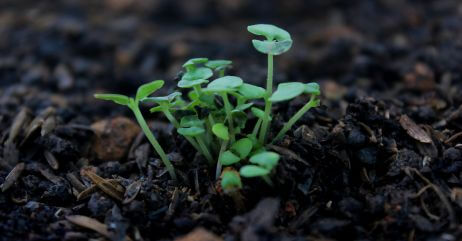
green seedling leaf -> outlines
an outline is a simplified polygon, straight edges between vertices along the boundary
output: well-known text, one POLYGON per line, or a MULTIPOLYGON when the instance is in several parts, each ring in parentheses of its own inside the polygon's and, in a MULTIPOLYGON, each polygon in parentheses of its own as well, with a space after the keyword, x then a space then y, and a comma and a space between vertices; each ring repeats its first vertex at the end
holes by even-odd
POLYGON ((112 101, 120 105, 128 105, 130 101, 130 98, 124 95, 116 94, 95 94, 94 97, 98 99, 112 101))
POLYGON ((177 85, 180 88, 192 88, 193 86, 200 85, 204 83, 208 83, 209 81, 205 79, 197 79, 195 80, 180 80, 177 85))
POLYGON ((317 95, 315 96, 320 95, 320 89, 319 84, 318 84, 314 82, 310 83, 309 83, 305 85, 305 90, 304 92, 308 94, 317 95))
POLYGON ((258 165, 263 167, 269 170, 273 169, 278 163, 278 162, 280 158, 279 154, 278 154, 274 152, 269 152, 265 151, 252 156, 250 159, 250 162, 254 164, 258 164, 258 165))
POLYGON ((222 172, 221 177, 221 185, 224 191, 227 192, 242 188, 242 184, 240 176, 238 172, 232 169, 226 169, 222 172))
POLYGON ((180 125, 182 127, 202 127, 203 125, 203 120, 201 120, 195 115, 188 115, 190 116, 185 116, 181 118, 180 125))
POLYGON ((251 139, 247 138, 242 138, 234 143, 231 147, 231 150, 239 155, 240 158, 243 159, 247 157, 251 151, 253 147, 253 143, 251 139))
POLYGON ((157 80, 140 86, 137 91, 136 96, 136 100, 138 101, 148 96, 153 93, 164 85, 164 81, 162 80, 157 80))
POLYGON ((182 80, 192 80, 203 79, 207 79, 214 75, 211 69, 203 67, 200 68, 194 69, 190 71, 189 71, 182 76, 182 80))
POLYGON ((240 161, 241 159, 233 153, 230 151, 226 151, 222 153, 219 159, 220 163, 225 166, 234 164, 240 161))
POLYGON ((259 177, 268 175, 271 172, 267 169, 263 168, 259 166, 253 165, 245 165, 247 166, 243 166, 240 170, 240 175, 248 178, 255 177, 259 177))
POLYGON ((245 104, 244 104, 236 106, 234 110, 231 111, 233 112, 242 112, 247 109, 251 107, 254 104, 252 103, 247 103, 245 104))
POLYGON ((176 99, 177 97, 181 96, 181 93, 179 92, 174 92, 166 96, 158 97, 147 97, 142 99, 141 101, 146 102, 163 103, 169 103, 176 99))
POLYGON ((206 58, 192 58, 193 59, 189 59, 187 62, 186 61, 183 65, 184 68, 189 69, 194 69, 195 67, 195 65, 206 63, 209 60, 206 58))
POLYGON ((150 108, 150 112, 153 113, 157 112, 161 112, 165 109, 164 108, 163 106, 155 106, 157 107, 150 108))
POLYGON ((289 100, 298 96, 302 94, 306 89, 306 85, 302 83, 298 82, 288 82, 290 83, 285 83, 279 84, 277 89, 269 99, 272 102, 277 102, 289 100))
POLYGON ((232 61, 226 60, 212 60, 205 63, 206 68, 207 67, 216 70, 221 70, 226 68, 232 64, 232 61))
POLYGON ((194 126, 192 127, 186 127, 178 128, 177 131, 180 134, 184 136, 197 136, 205 132, 205 130, 201 127, 194 126))
POLYGON ((218 123, 212 126, 212 132, 218 137, 224 140, 229 140, 229 136, 228 127, 227 127, 222 123, 218 123))
POLYGON ((290 34, 286 31, 285 30, 273 25, 267 24, 255 24, 257 25, 252 25, 247 27, 247 30, 251 33, 256 34, 254 35, 264 36, 269 40, 276 40, 280 41, 285 40, 290 40, 291 38, 290 34))
MULTIPOLYGON (((260 119, 264 119, 265 113, 264 111, 258 108, 254 107, 252 107, 251 110, 254 115, 258 118, 260 119)), ((270 122, 272 119, 272 118, 270 115, 269 118, 270 122)))
POLYGON ((292 44, 292 40, 285 40, 277 42, 276 41, 264 40, 265 41, 257 40, 252 40, 252 43, 255 48, 258 51, 265 54, 279 55, 283 53, 288 51, 291 48, 292 44))
POLYGON ((245 83, 239 87, 238 92, 247 99, 257 99, 262 98, 264 97, 266 93, 265 89, 261 88, 261 87, 245 83))
POLYGON ((214 80, 208 84, 207 89, 204 89, 204 91, 209 92, 227 92, 234 91, 240 86, 243 84, 243 80, 241 78, 234 76, 225 76, 214 80))

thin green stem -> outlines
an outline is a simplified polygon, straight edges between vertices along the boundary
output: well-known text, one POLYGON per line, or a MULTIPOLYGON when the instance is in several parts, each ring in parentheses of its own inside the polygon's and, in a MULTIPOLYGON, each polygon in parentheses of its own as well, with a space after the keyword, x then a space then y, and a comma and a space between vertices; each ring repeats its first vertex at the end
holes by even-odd
POLYGON ((199 98, 201 93, 201 90, 199 85, 195 85, 194 87, 193 85, 193 88, 196 94, 197 94, 197 98, 199 98))
POLYGON ((222 166, 221 162, 219 161, 223 153, 226 149, 228 144, 228 141, 224 140, 226 141, 222 141, 221 147, 220 149, 219 156, 216 168, 216 179, 218 180, 221 174, 222 166))
POLYGON ((252 135, 255 137, 257 137, 258 131, 260 128, 262 121, 262 119, 258 119, 258 120, 255 125, 253 130, 252 135))
POLYGON ((270 126, 270 115, 272 103, 268 100, 272 94, 273 76, 273 56, 272 54, 268 54, 268 58, 267 79, 266 91, 265 104, 265 114, 260 131, 259 140, 259 142, 263 145, 265 144, 268 127, 270 126))
MULTIPOLYGON (((168 108, 163 108, 163 112, 166 117, 173 125, 176 129, 180 128, 180 125, 173 115, 171 113, 168 108)), ((203 154, 196 141, 192 138, 188 136, 185 136, 185 139, 198 151, 202 154, 203 154)))
POLYGON ((197 136, 196 139, 199 146, 207 160, 209 161, 210 165, 212 165, 214 164, 214 160, 207 147, 204 142, 200 136, 197 136))
POLYGON ((152 133, 141 112, 139 108, 137 103, 133 101, 130 105, 130 108, 133 112, 143 132, 159 156, 166 167, 170 175, 173 180, 177 180, 176 174, 175 173, 174 168, 164 151, 152 133))
POLYGON ((311 96, 310 101, 303 106, 295 115, 291 117, 287 123, 285 123, 283 127, 272 141, 272 143, 273 143, 279 140, 285 135, 288 130, 290 130, 295 123, 309 110, 313 107, 316 107, 317 103, 317 102, 314 96, 311 96))
POLYGON ((230 102, 228 98, 227 93, 221 93, 221 95, 223 99, 226 113, 229 125, 231 143, 233 143, 235 139, 234 127, 233 123, 231 110, 232 108, 230 102))

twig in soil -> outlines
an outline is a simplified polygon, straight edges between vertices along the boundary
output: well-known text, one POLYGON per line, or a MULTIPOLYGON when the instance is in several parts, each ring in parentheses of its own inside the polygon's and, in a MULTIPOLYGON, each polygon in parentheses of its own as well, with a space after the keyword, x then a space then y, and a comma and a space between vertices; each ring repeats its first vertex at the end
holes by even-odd
POLYGON ((409 167, 405 167, 405 172, 408 176, 412 178, 411 171, 415 172, 427 185, 428 186, 435 192, 442 202, 445 207, 446 207, 450 221, 450 228, 454 228, 457 226, 457 222, 456 218, 455 213, 450 203, 446 197, 443 193, 439 188, 439 187, 434 184, 428 179, 420 173, 417 169, 409 167))
POLYGON ((94 183, 104 192, 110 196, 120 201, 122 201, 124 196, 124 188, 118 184, 116 185, 112 183, 107 180, 102 178, 96 174, 88 170, 84 170, 83 173, 86 176, 94 183))
POLYGON ((444 144, 449 144, 453 142, 455 140, 462 136, 462 132, 459 132, 455 134, 450 137, 446 140, 445 139, 444 144))

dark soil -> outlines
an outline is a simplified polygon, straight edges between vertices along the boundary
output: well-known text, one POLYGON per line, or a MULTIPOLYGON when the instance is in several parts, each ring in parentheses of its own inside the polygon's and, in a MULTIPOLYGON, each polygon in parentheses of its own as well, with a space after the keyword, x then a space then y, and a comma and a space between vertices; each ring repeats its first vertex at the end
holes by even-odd
MULTIPOLYGON (((141 1, 131 0, 69 1, 1 1, 0 6, 0 182, 0 240, 71 240, 104 239, 105 235, 91 230, 103 227, 107 239, 119 240, 173 240, 189 233, 183 240, 292 240, 462 240, 462 234, 462 71, 462 3, 457 0, 420 1, 366 0, 331 0, 247 1, 239 0, 141 1), (172 182, 155 154, 137 127, 128 109, 93 99, 95 92, 115 92, 132 95, 140 84, 156 79, 167 80, 162 94, 173 90, 183 62, 191 57, 225 58, 234 62, 231 72, 249 82, 262 85, 266 77, 266 58, 252 48, 246 26, 261 22, 283 26, 293 35, 294 45, 289 52, 276 58, 275 81, 317 81, 322 87, 322 106, 306 114, 284 140, 269 148, 283 155, 271 188, 258 179, 245 179, 242 194, 246 206, 239 209, 229 197, 222 194, 204 160, 172 130, 163 116, 148 115, 154 132, 171 157, 180 177, 179 183, 172 182), (99 180, 116 189, 109 193, 99 186, 90 187, 99 180), (101 153, 100 147, 112 148, 110 152, 101 153)), ((275 130, 305 103, 306 98, 300 97, 288 103, 274 106, 277 116, 272 126, 275 130)))

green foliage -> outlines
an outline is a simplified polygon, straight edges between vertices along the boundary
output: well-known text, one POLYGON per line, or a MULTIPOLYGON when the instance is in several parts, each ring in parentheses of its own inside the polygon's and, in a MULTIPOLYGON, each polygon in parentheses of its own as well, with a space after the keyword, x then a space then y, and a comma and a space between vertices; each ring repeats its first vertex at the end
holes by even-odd
POLYGON ((196 58, 190 59, 183 64, 184 73, 176 85, 182 92, 177 91, 165 96, 149 96, 164 85, 164 81, 158 80, 140 86, 134 98, 116 94, 96 94, 95 98, 112 101, 118 104, 124 105, 132 109, 140 125, 156 151, 164 162, 173 178, 175 173, 172 166, 144 120, 139 109, 139 102, 150 104, 150 112, 162 112, 175 128, 178 134, 182 135, 200 155, 207 159, 211 166, 216 165, 216 177, 221 177, 221 183, 223 190, 234 190, 242 187, 241 176, 246 178, 260 177, 269 184, 280 157, 277 153, 266 151, 266 138, 270 130, 270 123, 273 118, 271 105, 278 102, 288 101, 302 95, 310 95, 310 100, 293 116, 289 120, 271 141, 273 143, 281 139, 302 116, 310 109, 319 105, 320 87, 315 83, 302 83, 298 82, 280 83, 273 94, 273 56, 282 54, 290 49, 292 45, 292 39, 288 32, 276 26, 264 24, 248 26, 248 31, 258 36, 264 36, 262 40, 254 39, 252 42, 257 51, 268 55, 268 72, 266 88, 246 83, 241 77, 226 75, 226 71, 231 67, 232 62, 228 60, 210 60, 206 58, 196 58), (240 167, 239 173, 232 169, 240 167), (225 171, 221 172, 222 166, 226 166, 225 171), (263 110, 261 106, 263 100, 265 105, 263 110), (181 92, 185 94, 183 98, 181 92))

